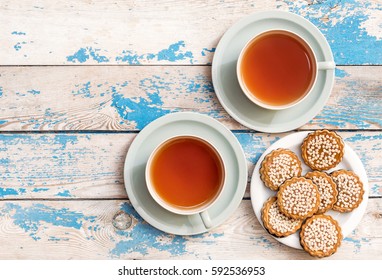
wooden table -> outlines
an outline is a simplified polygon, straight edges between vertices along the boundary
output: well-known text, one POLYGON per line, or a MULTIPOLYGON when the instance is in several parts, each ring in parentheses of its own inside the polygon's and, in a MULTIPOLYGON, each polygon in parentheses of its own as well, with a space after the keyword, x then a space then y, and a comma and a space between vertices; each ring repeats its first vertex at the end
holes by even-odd
POLYGON ((6 1, 0 3, 0 231, 0 259, 311 259, 305 252, 287 247, 274 240, 260 225, 253 212, 248 189, 237 211, 223 224, 207 233, 189 237, 166 234, 145 223, 130 205, 123 183, 123 163, 130 144, 142 128, 159 117, 172 112, 191 111, 212 116, 232 130, 239 140, 246 154, 250 175, 257 160, 269 145, 281 137, 294 132, 275 134, 260 133, 243 127, 227 114, 216 98, 211 80, 211 63, 217 43, 226 30, 239 19, 254 12, 275 9, 292 11, 312 21, 323 33, 331 46, 337 65, 335 87, 324 109, 311 121, 297 130, 333 129, 338 132, 360 157, 368 173, 370 194, 367 211, 358 227, 346 238, 338 252, 329 259, 382 259, 382 114, 382 5, 380 1, 235 1, 156 1, 152 0, 80 1, 6 1), (126 230, 120 230, 130 218, 133 224, 126 230))

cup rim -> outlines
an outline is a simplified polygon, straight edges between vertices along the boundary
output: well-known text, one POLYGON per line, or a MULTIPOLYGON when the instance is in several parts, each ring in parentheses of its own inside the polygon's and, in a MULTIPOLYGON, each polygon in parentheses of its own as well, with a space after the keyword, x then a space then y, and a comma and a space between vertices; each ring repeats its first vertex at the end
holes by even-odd
POLYGON ((162 207, 167 210, 173 213, 181 215, 190 215, 202 213, 212 206, 220 197, 226 185, 226 165, 222 156, 216 147, 211 142, 200 136, 195 135, 191 134, 180 134, 167 138, 158 144, 151 153, 146 163, 145 170, 145 174, 146 186, 149 192, 151 197, 162 207), (169 142, 177 139, 178 138, 193 138, 198 140, 206 144, 214 151, 218 158, 219 158, 222 170, 222 181, 219 190, 212 199, 211 199, 206 203, 192 207, 177 207, 170 204, 163 200, 160 196, 155 190, 150 175, 150 168, 153 160, 156 154, 165 144, 169 142))
POLYGON ((295 32, 287 29, 277 28, 272 28, 260 32, 253 36, 246 42, 244 46, 241 50, 236 64, 236 75, 241 89, 248 99, 252 102, 260 107, 271 110, 282 110, 290 108, 300 103, 308 97, 312 92, 317 80, 318 72, 318 61, 314 50, 308 42, 301 36, 295 32), (273 31, 277 31, 289 33, 297 37, 308 47, 312 54, 314 63, 315 63, 315 67, 314 78, 308 91, 301 97, 293 102, 283 105, 273 105, 267 104, 258 99, 252 94, 250 92, 247 88, 242 80, 240 73, 241 73, 241 69, 240 71, 243 56, 249 45, 256 39, 266 33, 271 32, 275 32, 273 31))

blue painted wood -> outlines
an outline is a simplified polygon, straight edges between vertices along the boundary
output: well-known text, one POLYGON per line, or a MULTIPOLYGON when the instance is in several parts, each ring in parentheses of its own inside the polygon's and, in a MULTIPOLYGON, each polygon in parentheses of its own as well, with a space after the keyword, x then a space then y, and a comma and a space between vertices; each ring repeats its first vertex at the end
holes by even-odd
MULTIPOLYGON (((126 198, 123 182, 123 164, 129 145, 137 133, 114 133, 47 134, 0 134, 0 172, 2 179, 0 183, 0 198, 52 198, 57 199, 78 198, 126 198)), ((382 136, 381 132, 340 132, 345 142, 352 146, 362 161, 369 176, 371 192, 369 196, 382 197, 382 179, 381 175, 382 163, 379 158, 382 147, 381 142, 382 136)), ((272 134, 241 132, 234 132, 244 150, 248 163, 250 174, 261 155, 271 144, 287 134, 272 134)))
MULTIPOLYGON (((169 113, 183 111, 193 111, 207 114, 225 124, 231 129, 246 129, 231 118, 221 106, 215 94, 210 75, 210 66, 142 67, 47 67, 17 68, 7 67, 0 69, 0 130, 139 130, 155 119, 169 113), (39 81, 44 76, 44 82, 39 81)), ((382 129, 382 99, 379 94, 382 90, 382 76, 379 67, 339 67, 336 72, 336 83, 330 98, 321 112, 301 129, 329 128, 334 129, 382 129)))
POLYGON ((146 1, 142 4, 137 2, 133 4, 122 2, 117 5, 108 5, 101 3, 93 3, 89 5, 80 1, 75 5, 60 7, 66 14, 54 16, 55 9, 50 5, 32 6, 10 3, 8 8, 4 8, 3 13, 11 28, 0 29, 0 36, 7 42, 0 47, 0 59, 19 64, 121 64, 128 65, 151 64, 211 64, 218 39, 233 23, 249 14, 263 10, 276 9, 286 10, 303 16, 317 26, 327 39, 334 53, 335 62, 340 65, 382 65, 382 53, 376 50, 382 49, 382 43, 380 11, 382 6, 379 1, 334 0, 326 1, 311 1, 269 1, 265 6, 261 0, 250 5, 245 1, 224 2, 219 1, 215 4, 200 2, 172 2, 159 4, 154 1, 146 1), (72 30, 69 22, 77 22, 76 34, 66 34, 76 46, 68 45, 64 48, 54 42, 66 31, 72 30), (111 22, 116 26, 123 26, 123 31, 107 33, 107 41, 104 37, 104 29, 112 28, 111 22), (42 24, 46 33, 41 34, 35 31, 41 27, 41 23, 35 23, 34 18, 46 18, 42 24), (203 35, 198 35, 190 26, 203 27, 203 35), (114 18, 104 23, 96 23, 93 18, 114 18), (132 21, 126 24, 126 17, 119 17, 122 10, 132 21), (141 51, 146 45, 150 45, 150 51, 141 51), (139 13, 144 8, 147 19, 139 13), (81 21, 78 20, 78 10, 87 12, 81 12, 81 21), (116 42, 117 48, 109 42, 116 42), (167 22, 168 14, 173 15, 167 22), (142 33, 147 34, 146 38, 142 33), (167 28, 163 27, 167 23, 167 28), (36 52, 39 57, 35 57, 36 52))
MULTIPOLYGON (((156 229, 143 220, 128 201, 82 201, 80 206, 77 201, 32 201, 18 201, 0 202, 0 241, 4 250, 0 254, 0 258, 52 258, 65 259, 69 258, 80 259, 123 259, 127 258, 160 259, 182 258, 201 259, 243 259, 263 258, 274 259, 312 259, 307 253, 287 247, 275 240, 261 227, 254 214, 249 200, 245 200, 230 218, 220 226, 205 233, 192 236, 175 236, 156 229), (117 213, 123 213, 133 219, 132 226, 123 231, 112 226, 113 216, 117 213)), ((378 230, 380 226, 372 226, 369 221, 378 211, 379 204, 377 200, 372 200, 369 204, 370 214, 363 219, 359 228, 355 230, 343 240, 342 245, 332 258, 344 259, 350 255, 355 259, 368 259, 372 257, 377 257, 381 250, 381 236, 378 230)))

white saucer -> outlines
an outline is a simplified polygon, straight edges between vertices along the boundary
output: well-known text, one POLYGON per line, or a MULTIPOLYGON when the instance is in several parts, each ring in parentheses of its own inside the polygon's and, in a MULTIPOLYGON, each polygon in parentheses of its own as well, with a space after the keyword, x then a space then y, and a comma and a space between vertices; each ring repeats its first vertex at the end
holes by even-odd
POLYGON ((249 39, 262 32, 269 29, 283 29, 292 31, 300 36, 311 45, 317 57, 317 61, 334 61, 330 47, 322 33, 310 22, 302 17, 292 13, 280 11, 268 11, 253 14, 241 20, 232 26, 224 35, 220 41, 215 51, 212 66, 212 79, 214 88, 217 96, 224 109, 236 120, 245 126, 258 131, 275 133, 287 131, 295 129, 303 125, 313 119, 315 115, 319 113, 327 101, 331 92, 334 82, 334 70, 319 71, 313 91, 307 98, 297 105, 291 108, 277 111, 264 109, 256 105, 249 100, 242 91, 237 80, 236 69, 236 64, 241 50, 249 39))
POLYGON ((174 234, 183 235, 189 235, 202 233, 207 231, 199 215, 185 216, 172 213, 166 210, 156 203, 148 192, 145 180, 145 166, 150 154, 156 146, 164 140, 170 137, 181 134, 191 134, 203 137, 217 148, 225 162, 227 171, 226 178, 227 185, 220 197, 208 210, 210 215, 213 227, 217 226, 224 222, 238 207, 243 197, 247 183, 247 167, 245 155, 236 137, 222 124, 208 116, 195 113, 185 112, 169 114, 154 121, 145 127, 136 137, 130 147, 126 157, 124 169, 124 175, 125 187, 129 198, 135 210, 139 213, 141 217, 153 226, 163 231, 174 234))
MULTIPOLYGON (((273 150, 280 148, 290 149, 298 156, 302 163, 302 175, 304 175, 311 169, 304 164, 301 155, 301 144, 309 132, 299 132, 287 136, 281 139, 272 145, 265 151, 256 164, 251 180, 251 191, 250 189, 252 204, 253 208, 258 220, 263 225, 261 218, 261 209, 265 201, 271 196, 275 196, 276 192, 272 191, 266 187, 260 178, 259 168, 264 157, 273 150)), ((333 211, 329 211, 326 213, 338 221, 344 238, 353 231, 361 220, 366 210, 369 191, 368 181, 365 169, 360 159, 351 147, 345 143, 345 148, 344 157, 341 163, 333 169, 327 171, 328 174, 335 170, 344 169, 354 171, 360 178, 364 187, 364 193, 363 200, 358 208, 348 213, 341 213, 333 211)), ((289 236, 282 238, 273 237, 280 242, 288 246, 299 249, 302 249, 299 240, 299 231, 289 236)))

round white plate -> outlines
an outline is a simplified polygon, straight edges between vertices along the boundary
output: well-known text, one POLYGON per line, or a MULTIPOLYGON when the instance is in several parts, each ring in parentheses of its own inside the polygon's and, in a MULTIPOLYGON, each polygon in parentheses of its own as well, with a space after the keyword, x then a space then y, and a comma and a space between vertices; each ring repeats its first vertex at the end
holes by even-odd
MULTIPOLYGON (((289 149, 294 152, 298 156, 302 163, 302 176, 312 169, 304 164, 301 155, 301 144, 309 132, 299 132, 287 136, 281 139, 272 145, 265 151, 256 164, 251 180, 251 189, 250 189, 252 204, 255 213, 259 222, 263 225, 261 218, 261 209, 265 201, 270 197, 276 195, 276 193, 265 186, 260 177, 259 169, 264 157, 273 150, 280 148, 284 148, 289 149)), ((364 187, 364 194, 362 203, 354 211, 347 213, 341 213, 329 210, 331 211, 325 212, 338 221, 344 238, 354 230, 360 221, 366 209, 369 191, 367 175, 365 170, 361 161, 352 148, 345 143, 345 150, 343 160, 339 165, 332 169, 327 171, 328 174, 335 170, 344 169, 354 171, 360 178, 364 187)), ((294 248, 302 249, 299 239, 299 230, 298 232, 283 238, 273 238, 284 244, 294 248)))
POLYGON ((130 201, 135 209, 143 219, 153 226, 163 231, 174 234, 183 235, 189 235, 202 233, 207 231, 201 219, 199 214, 187 216, 175 214, 166 210, 156 203, 149 193, 145 181, 145 169, 146 163, 151 153, 157 145, 166 139, 181 134, 190 134, 202 137, 215 146, 220 153, 226 165, 226 187, 217 201, 208 210, 214 228, 224 222, 238 207, 243 197, 247 183, 247 168, 246 159, 240 144, 234 135, 222 124, 208 116, 189 112, 183 113, 175 113, 166 115, 154 121, 145 127, 136 137, 130 147, 126 157, 124 169, 124 175, 125 187, 130 201))
POLYGON ((217 96, 224 109, 236 120, 245 126, 258 131, 267 132, 282 132, 292 130, 303 125, 312 119, 315 115, 319 113, 327 101, 331 92, 334 82, 334 70, 319 71, 316 83, 311 94, 299 104, 291 108, 277 111, 264 109, 256 105, 249 100, 242 91, 237 80, 236 69, 236 64, 241 50, 249 39, 262 32, 269 29, 283 29, 291 31, 299 35, 312 46, 318 61, 334 61, 330 47, 322 33, 310 22, 302 17, 292 13, 280 11, 269 11, 256 13, 244 18, 232 26, 224 35, 220 41, 215 51, 212 66, 212 79, 214 88, 217 96))

